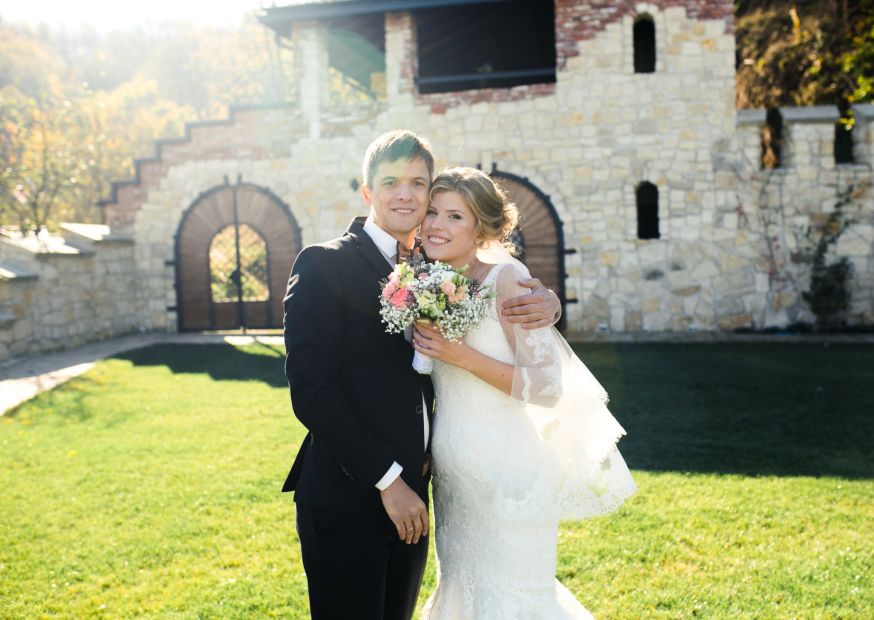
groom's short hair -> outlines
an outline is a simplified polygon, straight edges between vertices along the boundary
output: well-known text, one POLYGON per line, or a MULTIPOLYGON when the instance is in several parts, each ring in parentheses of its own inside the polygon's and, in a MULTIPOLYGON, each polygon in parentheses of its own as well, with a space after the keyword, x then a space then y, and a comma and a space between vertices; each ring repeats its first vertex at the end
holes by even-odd
POLYGON ((384 162, 392 162, 402 159, 410 161, 419 158, 425 163, 429 174, 429 182, 433 178, 434 164, 434 159, 430 143, 425 139, 407 130, 394 130, 377 137, 368 147, 365 153, 362 172, 364 181, 368 187, 372 187, 374 176, 379 165, 384 162))

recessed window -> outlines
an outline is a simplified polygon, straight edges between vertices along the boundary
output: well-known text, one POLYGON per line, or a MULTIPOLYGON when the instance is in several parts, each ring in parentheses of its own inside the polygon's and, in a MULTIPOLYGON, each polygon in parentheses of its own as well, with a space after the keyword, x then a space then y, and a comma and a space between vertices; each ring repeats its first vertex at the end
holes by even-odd
POLYGON ((648 181, 644 181, 638 185, 636 192, 637 214, 637 235, 639 239, 660 239, 658 208, 659 194, 657 186, 648 181))
POLYGON ((656 52, 655 24, 650 16, 642 16, 635 21, 633 28, 634 50, 634 69, 635 73, 655 73, 656 52))
POLYGON ((487 88, 508 88, 519 85, 556 82, 555 22, 553 2, 513 2, 496 5, 488 4, 458 5, 447 8, 424 9, 416 12, 419 78, 418 87, 420 93, 446 92, 487 88))
POLYGON ((780 168, 782 164, 783 126, 783 118, 778 108, 769 108, 767 111, 765 124, 762 128, 761 133, 761 165, 762 169, 773 169, 780 168))

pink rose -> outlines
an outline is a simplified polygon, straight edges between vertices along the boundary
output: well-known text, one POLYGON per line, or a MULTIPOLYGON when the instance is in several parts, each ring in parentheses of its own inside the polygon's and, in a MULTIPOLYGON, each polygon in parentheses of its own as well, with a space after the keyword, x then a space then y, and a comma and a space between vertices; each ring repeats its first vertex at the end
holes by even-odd
POLYGON ((442 292, 448 296, 452 296, 456 291, 456 287, 454 283, 450 281, 445 281, 441 283, 441 288, 442 292))
POLYGON ((406 287, 399 289, 392 294, 391 299, 391 304, 396 308, 405 308, 408 295, 408 291, 406 287))
POLYGON ((385 300, 390 300, 397 289, 397 283, 389 281, 386 285, 382 292, 382 298, 385 300))

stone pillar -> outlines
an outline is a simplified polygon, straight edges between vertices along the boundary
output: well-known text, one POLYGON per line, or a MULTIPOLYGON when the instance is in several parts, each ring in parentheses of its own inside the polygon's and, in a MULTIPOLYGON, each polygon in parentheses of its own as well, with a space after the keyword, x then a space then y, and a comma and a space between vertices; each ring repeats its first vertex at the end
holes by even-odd
POLYGON ((856 121, 856 128, 854 128, 854 153, 856 161, 861 164, 870 164, 874 163, 874 104, 857 104, 852 107, 856 121))
POLYGON ((415 81, 418 75, 416 31, 415 21, 411 13, 407 12, 386 13, 385 20, 386 72, 387 98, 390 106, 411 106, 417 89, 415 81))
POLYGON ((309 124, 309 137, 319 139, 321 132, 321 110, 328 107, 329 91, 329 66, 327 45, 324 31, 319 23, 312 21, 296 23, 292 36, 295 61, 296 84, 298 89, 298 100, 302 111, 309 124))

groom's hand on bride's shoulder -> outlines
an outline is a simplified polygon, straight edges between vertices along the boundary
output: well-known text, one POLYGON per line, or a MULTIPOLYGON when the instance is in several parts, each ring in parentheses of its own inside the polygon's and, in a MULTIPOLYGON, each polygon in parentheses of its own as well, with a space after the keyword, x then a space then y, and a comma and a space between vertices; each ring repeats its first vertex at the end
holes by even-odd
POLYGON ((426 505, 418 495, 398 476, 388 487, 380 492, 382 503, 389 517, 395 525, 400 539, 409 544, 417 544, 421 536, 427 536, 429 527, 429 518, 426 505))
POLYGON ((555 292, 546 288, 536 277, 517 281, 520 286, 531 289, 530 293, 518 296, 505 301, 502 306, 502 315, 509 322, 522 324, 523 329, 534 329, 554 325, 561 318, 561 303, 555 292))

